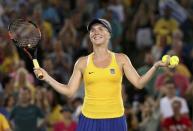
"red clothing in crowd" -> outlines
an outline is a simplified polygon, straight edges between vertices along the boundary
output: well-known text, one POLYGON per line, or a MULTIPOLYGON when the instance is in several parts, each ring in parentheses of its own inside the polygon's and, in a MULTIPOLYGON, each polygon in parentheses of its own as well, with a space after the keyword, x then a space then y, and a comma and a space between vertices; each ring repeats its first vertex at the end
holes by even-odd
MULTIPOLYGON (((184 96, 184 94, 189 85, 189 81, 188 78, 187 78, 184 76, 178 73, 175 73, 173 77, 172 77, 174 80, 176 87, 176 88, 180 94, 178 95, 183 96, 184 96)), ((155 87, 159 88, 157 89, 159 90, 161 86, 165 85, 164 84, 164 81, 167 76, 166 74, 160 74, 157 78, 155 83, 155 87)))
POLYGON ((76 122, 71 122, 70 125, 65 125, 65 123, 63 122, 59 122, 54 125, 54 130, 52 131, 76 131, 77 126, 76 122))
POLYGON ((175 120, 174 117, 170 117, 163 120, 162 127, 163 128, 168 130, 166 131, 189 131, 188 128, 189 128, 193 129, 192 123, 190 119, 188 119, 190 118, 186 116, 182 116, 180 120, 175 120))

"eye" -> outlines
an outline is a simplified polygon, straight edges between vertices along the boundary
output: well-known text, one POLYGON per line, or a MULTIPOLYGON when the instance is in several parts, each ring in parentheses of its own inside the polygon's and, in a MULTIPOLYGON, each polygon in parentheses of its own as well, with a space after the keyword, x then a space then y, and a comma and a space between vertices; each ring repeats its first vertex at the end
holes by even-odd
POLYGON ((92 27, 90 30, 90 33, 94 32, 94 29, 92 27))
POLYGON ((102 31, 104 30, 103 27, 99 27, 99 30, 102 31))

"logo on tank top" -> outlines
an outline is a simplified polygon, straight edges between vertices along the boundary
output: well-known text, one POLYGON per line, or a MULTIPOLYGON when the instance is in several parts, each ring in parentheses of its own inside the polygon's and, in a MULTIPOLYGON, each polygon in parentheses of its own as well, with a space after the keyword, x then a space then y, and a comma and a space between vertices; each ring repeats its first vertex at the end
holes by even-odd
POLYGON ((95 73, 93 72, 89 72, 89 74, 95 73))
POLYGON ((115 74, 115 69, 111 68, 110 71, 111 74, 115 74))

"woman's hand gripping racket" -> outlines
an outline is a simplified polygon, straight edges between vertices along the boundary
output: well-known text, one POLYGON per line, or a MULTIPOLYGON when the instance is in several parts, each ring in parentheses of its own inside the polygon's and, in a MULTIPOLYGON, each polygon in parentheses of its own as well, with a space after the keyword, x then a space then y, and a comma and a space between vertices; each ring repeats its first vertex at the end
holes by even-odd
MULTIPOLYGON (((23 49, 23 50, 29 57, 33 62, 34 68, 36 69, 40 68, 39 64, 36 58, 37 56, 37 46, 39 43, 41 39, 41 33, 39 28, 33 22, 26 20, 22 19, 18 19, 14 21, 8 26, 8 33, 10 38, 18 47, 23 49)), ((42 79, 43 77, 43 75, 41 71, 40 70, 37 74, 38 79, 42 79)))

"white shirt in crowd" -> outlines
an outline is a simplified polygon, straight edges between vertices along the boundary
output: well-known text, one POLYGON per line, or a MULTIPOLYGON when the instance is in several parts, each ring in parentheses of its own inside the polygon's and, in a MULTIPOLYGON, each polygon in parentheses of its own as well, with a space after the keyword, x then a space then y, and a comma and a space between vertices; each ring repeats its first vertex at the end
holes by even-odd
POLYGON ((182 23, 187 20, 188 14, 188 12, 175 0, 160 0, 159 3, 159 11, 162 16, 164 13, 164 9, 166 6, 170 8, 172 11, 171 16, 175 19, 180 23, 182 23))
POLYGON ((177 100, 181 101, 181 105, 182 105, 181 109, 181 113, 184 114, 190 113, 189 112, 186 100, 183 98, 176 96, 173 98, 171 98, 171 99, 166 96, 162 98, 161 97, 160 104, 160 111, 163 118, 165 118, 173 116, 174 113, 173 112, 171 104, 174 99, 179 99, 177 100))

